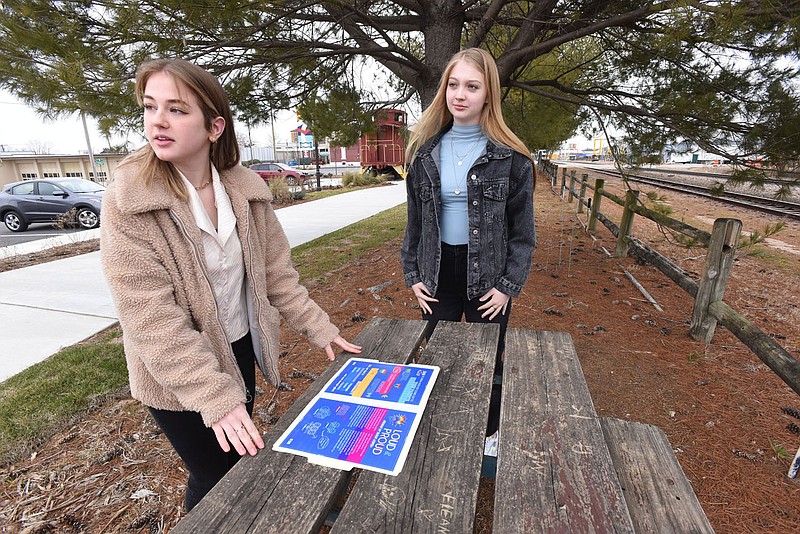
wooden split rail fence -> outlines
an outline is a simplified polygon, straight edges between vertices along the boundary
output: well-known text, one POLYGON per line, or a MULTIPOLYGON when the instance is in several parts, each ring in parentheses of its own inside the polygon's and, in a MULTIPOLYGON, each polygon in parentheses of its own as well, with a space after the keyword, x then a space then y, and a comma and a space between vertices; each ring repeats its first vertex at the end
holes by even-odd
POLYGON ((774 372, 797 393, 800 394, 800 362, 772 338, 723 301, 724 292, 735 255, 742 224, 738 219, 722 218, 716 219, 711 234, 644 207, 638 200, 639 191, 628 189, 624 198, 605 191, 603 179, 595 179, 592 185, 586 173, 577 178, 575 169, 567 175, 567 168, 562 169, 560 188, 558 184, 558 166, 543 158, 538 165, 539 172, 547 175, 552 189, 569 203, 578 202, 577 213, 588 213, 587 231, 594 232, 598 220, 616 237, 615 257, 624 257, 631 254, 655 266, 695 299, 689 334, 698 341, 711 342, 717 323, 726 328, 748 347, 774 372), (696 282, 680 267, 648 245, 631 235, 634 215, 640 215, 674 231, 681 233, 706 246, 708 250, 700 281, 696 282), (603 197, 623 207, 623 213, 618 226, 600 211, 603 197), (592 198, 587 200, 587 190, 593 190, 592 198))

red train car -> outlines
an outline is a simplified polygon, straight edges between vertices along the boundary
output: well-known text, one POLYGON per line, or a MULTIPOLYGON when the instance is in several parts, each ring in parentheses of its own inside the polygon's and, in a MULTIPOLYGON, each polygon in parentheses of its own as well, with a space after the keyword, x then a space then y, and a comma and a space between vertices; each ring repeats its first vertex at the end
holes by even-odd
POLYGON ((375 117, 376 129, 375 133, 362 136, 359 142, 359 150, 362 172, 368 172, 373 174, 386 173, 394 174, 398 178, 405 178, 405 148, 406 112, 396 109, 384 109, 376 112, 375 117))

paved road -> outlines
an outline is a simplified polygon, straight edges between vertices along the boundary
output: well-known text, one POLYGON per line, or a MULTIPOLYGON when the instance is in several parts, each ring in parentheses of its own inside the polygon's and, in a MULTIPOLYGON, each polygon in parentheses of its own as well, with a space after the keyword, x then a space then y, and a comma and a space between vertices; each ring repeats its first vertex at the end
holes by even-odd
POLYGON ((79 227, 64 229, 55 229, 50 223, 42 224, 32 224, 26 231, 17 233, 9 231, 0 221, 0 248, 56 236, 61 236, 71 234, 82 231, 79 227))

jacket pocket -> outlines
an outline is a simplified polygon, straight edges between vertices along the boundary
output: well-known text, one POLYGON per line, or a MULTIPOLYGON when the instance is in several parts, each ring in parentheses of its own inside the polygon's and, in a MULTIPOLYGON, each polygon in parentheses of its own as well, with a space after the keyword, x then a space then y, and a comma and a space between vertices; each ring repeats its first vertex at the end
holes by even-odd
POLYGON ((430 202, 433 198, 433 189, 432 185, 428 184, 424 184, 420 186, 420 191, 419 195, 422 202, 430 202))
POLYGON ((424 223, 431 223, 435 220, 434 191, 433 186, 429 184, 424 184, 420 186, 419 195, 421 203, 420 208, 422 212, 422 218, 424 223))
POLYGON ((508 196, 509 187, 507 182, 484 182, 483 187, 484 207, 485 217, 494 222, 502 222, 505 218, 505 209, 508 196))
POLYGON ((483 194, 487 199, 497 201, 505 201, 508 196, 508 191, 509 187, 507 182, 485 182, 483 186, 483 194))

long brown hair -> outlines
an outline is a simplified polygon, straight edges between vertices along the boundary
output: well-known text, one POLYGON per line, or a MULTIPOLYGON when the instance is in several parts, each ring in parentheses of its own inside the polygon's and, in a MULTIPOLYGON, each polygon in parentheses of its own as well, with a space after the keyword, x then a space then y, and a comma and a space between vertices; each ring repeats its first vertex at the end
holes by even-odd
MULTIPOLYGON (((140 65, 136 72, 135 92, 137 103, 142 107, 145 89, 148 81, 153 74, 164 72, 171 76, 184 87, 196 96, 203 114, 206 130, 210 132, 213 120, 221 116, 225 122, 224 130, 218 139, 211 145, 210 158, 216 168, 221 171, 232 168, 239 163, 240 154, 234 128, 234 122, 227 95, 217 78, 202 68, 190 62, 181 59, 166 58, 148 61, 140 65)), ((188 197, 182 180, 171 163, 159 160, 149 143, 124 160, 123 164, 136 163, 141 164, 141 175, 146 186, 156 181, 163 180, 171 192, 180 199, 186 200, 188 197)))
POLYGON ((496 62, 487 51, 477 48, 469 48, 456 53, 451 58, 442 75, 438 89, 433 101, 423 113, 412 134, 406 152, 406 160, 410 162, 420 147, 454 119, 448 108, 446 98, 447 84, 452 70, 458 62, 465 61, 482 73, 485 80, 487 91, 487 103, 481 111, 480 124, 482 132, 493 141, 503 144, 524 155, 532 160, 531 153, 517 135, 512 132, 503 119, 500 97, 501 90, 496 62))

